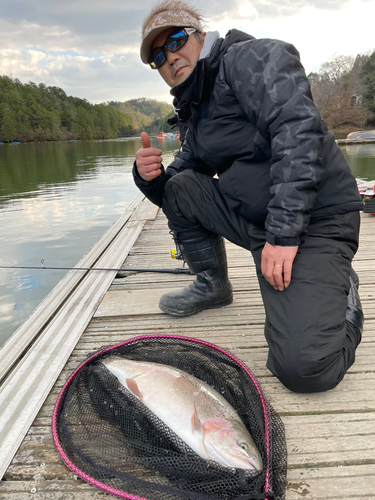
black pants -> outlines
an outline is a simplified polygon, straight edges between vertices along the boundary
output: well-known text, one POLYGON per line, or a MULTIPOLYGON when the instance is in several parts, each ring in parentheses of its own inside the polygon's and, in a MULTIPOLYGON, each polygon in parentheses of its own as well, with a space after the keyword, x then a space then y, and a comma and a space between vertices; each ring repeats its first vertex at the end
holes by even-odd
POLYGON ((357 250, 360 220, 358 211, 312 220, 300 246, 293 265, 291 285, 282 292, 274 290, 261 274, 261 252, 266 241, 265 231, 229 209, 221 193, 216 179, 188 170, 172 177, 166 185, 163 202, 163 210, 168 219, 170 229, 176 231, 183 239, 183 232, 190 236, 208 231, 220 234, 230 241, 251 251, 254 259, 266 314, 265 335, 269 348, 267 367, 289 389, 296 392, 317 392, 334 388, 342 379, 355 358, 355 350, 360 340, 360 334, 346 319, 347 297, 349 290, 349 276, 352 259, 357 250))

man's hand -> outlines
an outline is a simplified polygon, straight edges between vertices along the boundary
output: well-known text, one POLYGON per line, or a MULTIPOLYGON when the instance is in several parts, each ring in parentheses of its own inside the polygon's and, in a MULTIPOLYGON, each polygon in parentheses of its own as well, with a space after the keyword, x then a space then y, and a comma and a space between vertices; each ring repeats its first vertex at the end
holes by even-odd
POLYGON ((261 264, 261 271, 266 280, 270 283, 272 287, 276 290, 282 291, 289 286, 291 279, 292 265, 298 249, 298 246, 289 247, 277 246, 272 246, 267 241, 262 251, 261 264))
POLYGON ((157 177, 161 174, 162 151, 158 149, 151 148, 150 140, 146 132, 142 132, 141 137, 142 145, 143 147, 136 152, 136 164, 138 172, 141 178, 146 181, 150 181, 157 177))

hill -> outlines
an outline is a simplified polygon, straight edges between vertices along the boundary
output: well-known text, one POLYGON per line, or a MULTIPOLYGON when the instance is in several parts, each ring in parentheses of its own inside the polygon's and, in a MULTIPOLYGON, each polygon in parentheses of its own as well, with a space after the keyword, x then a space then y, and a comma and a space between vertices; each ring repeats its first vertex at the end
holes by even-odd
POLYGON ((122 103, 113 101, 101 104, 91 104, 85 99, 69 96, 61 88, 53 86, 47 86, 42 83, 38 85, 32 82, 23 85, 18 79, 3 75, 0 79, 0 142, 90 139, 105 139, 137 135, 143 130, 152 133, 158 133, 160 123, 164 123, 167 117, 173 115, 173 109, 171 105, 151 99, 139 99, 127 101, 122 103))
POLYGON ((152 99, 142 98, 125 101, 125 102, 112 101, 105 103, 110 107, 114 108, 131 117, 134 127, 138 133, 145 131, 151 134, 157 134, 161 129, 162 125, 165 132, 170 130, 166 123, 166 119, 173 116, 174 114, 172 105, 152 99))

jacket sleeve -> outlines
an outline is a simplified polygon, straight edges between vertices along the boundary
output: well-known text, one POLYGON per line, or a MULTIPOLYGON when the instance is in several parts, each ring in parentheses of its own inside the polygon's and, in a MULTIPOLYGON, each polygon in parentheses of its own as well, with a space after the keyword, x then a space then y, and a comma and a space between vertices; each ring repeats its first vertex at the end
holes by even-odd
POLYGON ((162 206, 163 195, 165 186, 168 180, 173 176, 186 169, 193 169, 204 174, 213 176, 216 173, 207 167, 197 158, 195 158, 193 150, 190 145, 188 134, 187 137, 184 141, 181 149, 175 156, 173 160, 165 170, 163 164, 161 167, 161 175, 151 181, 146 181, 141 178, 138 172, 135 161, 133 167, 133 176, 135 184, 146 197, 153 203, 160 207, 162 206))
POLYGON ((299 53, 292 45, 276 40, 261 39, 238 44, 229 49, 223 65, 224 78, 232 89, 249 119, 257 125, 256 143, 271 157, 271 172, 270 201, 267 208, 268 214, 266 220, 267 241, 273 245, 290 246, 299 245, 302 235, 307 227, 317 191, 317 186, 325 174, 321 156, 323 137, 320 114, 312 100, 309 83, 299 59, 299 53))

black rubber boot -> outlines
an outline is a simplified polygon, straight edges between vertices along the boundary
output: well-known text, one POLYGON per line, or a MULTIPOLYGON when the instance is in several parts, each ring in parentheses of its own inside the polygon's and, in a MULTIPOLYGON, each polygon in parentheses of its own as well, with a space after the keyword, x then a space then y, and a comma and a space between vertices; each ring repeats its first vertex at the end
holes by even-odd
POLYGON ((184 259, 192 272, 197 275, 195 281, 180 291, 175 291, 164 294, 160 300, 159 306, 162 311, 175 316, 189 316, 197 313, 205 309, 222 307, 230 304, 233 300, 232 286, 228 278, 227 262, 225 249, 225 245, 223 237, 212 233, 189 239, 184 239, 179 235, 174 234, 176 243, 179 245, 184 259))
POLYGON ((353 325, 358 333, 358 341, 357 345, 360 343, 363 331, 364 317, 363 313, 360 299, 359 294, 357 289, 358 287, 352 276, 352 272, 349 278, 351 286, 349 291, 348 298, 348 304, 346 314, 346 320, 353 325))

